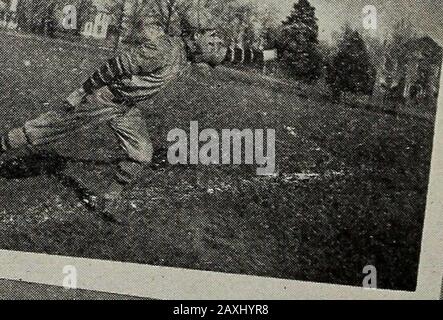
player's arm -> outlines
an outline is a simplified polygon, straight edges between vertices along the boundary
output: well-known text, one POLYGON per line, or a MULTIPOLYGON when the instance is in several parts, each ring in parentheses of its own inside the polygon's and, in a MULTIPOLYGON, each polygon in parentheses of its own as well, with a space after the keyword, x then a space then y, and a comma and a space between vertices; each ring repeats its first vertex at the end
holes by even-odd
POLYGON ((135 75, 142 75, 159 69, 163 67, 163 60, 157 43, 152 41, 147 41, 130 53, 126 53, 108 60, 107 63, 97 70, 85 81, 81 87, 70 94, 66 101, 69 106, 74 107, 81 105, 87 96, 92 94, 103 87, 107 86, 124 79, 130 79, 135 75))
POLYGON ((133 74, 138 74, 137 66, 133 65, 130 56, 126 54, 124 54, 108 60, 102 67, 98 69, 83 83, 81 87, 71 93, 67 98, 65 102, 69 108, 74 108, 80 105, 85 101, 87 96, 94 94, 94 92, 117 81, 127 78, 131 78, 133 74))
POLYGON ((101 88, 109 85, 123 79, 130 79, 133 75, 137 75, 139 72, 139 66, 133 62, 129 54, 123 54, 119 56, 108 60, 108 62, 100 68, 95 71, 92 76, 87 79, 82 86, 83 91, 86 95, 90 95, 101 88))

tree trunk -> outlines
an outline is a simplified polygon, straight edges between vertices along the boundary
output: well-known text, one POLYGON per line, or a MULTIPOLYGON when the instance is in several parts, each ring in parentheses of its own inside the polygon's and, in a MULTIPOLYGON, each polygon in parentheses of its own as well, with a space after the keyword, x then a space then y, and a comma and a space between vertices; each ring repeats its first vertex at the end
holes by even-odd
POLYGON ((116 52, 119 50, 122 36, 123 26, 124 19, 125 15, 125 11, 126 1, 128 0, 123 0, 120 8, 119 9, 119 13, 117 25, 117 31, 114 44, 114 52, 116 52))

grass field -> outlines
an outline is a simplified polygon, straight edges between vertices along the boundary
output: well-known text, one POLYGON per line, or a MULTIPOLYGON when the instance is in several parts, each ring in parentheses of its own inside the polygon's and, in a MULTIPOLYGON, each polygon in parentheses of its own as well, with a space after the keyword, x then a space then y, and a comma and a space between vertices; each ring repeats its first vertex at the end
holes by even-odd
MULTIPOLYGON (((49 160, 43 168, 30 158, 8 163, 0 169, 0 248, 234 273, 361 286, 363 267, 370 264, 377 266, 380 288, 415 290, 432 146, 433 125, 428 121, 411 118, 397 118, 389 115, 335 105, 312 93, 252 78, 244 79, 222 69, 205 72, 195 71, 162 93, 155 102, 143 105, 148 125, 157 151, 155 164, 124 197, 130 223, 120 226, 106 223, 86 210, 79 202, 75 192, 56 172, 85 179, 92 187, 100 188, 109 180, 110 166, 121 154, 108 128, 73 134, 71 138, 55 146, 54 150, 64 157, 60 163, 49 160), (277 130, 277 177, 261 178, 255 175, 255 166, 170 166, 162 162, 162 154, 168 146, 166 139, 168 131, 174 128, 189 128, 189 122, 196 120, 202 128, 272 128, 277 130), (313 173, 318 175, 310 179, 297 179, 299 173, 313 173)), ((0 132, 4 132, 43 112, 56 109, 62 98, 85 79, 107 54, 55 41, 0 35, 0 132)))

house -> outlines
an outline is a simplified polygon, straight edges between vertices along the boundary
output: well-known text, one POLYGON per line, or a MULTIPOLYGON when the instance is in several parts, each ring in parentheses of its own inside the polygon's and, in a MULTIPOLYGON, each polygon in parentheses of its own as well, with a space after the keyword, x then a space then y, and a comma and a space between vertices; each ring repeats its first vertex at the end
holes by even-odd
MULTIPOLYGON (((107 10, 107 5, 108 1, 98 0, 94 0, 93 3, 96 8, 95 13, 82 27, 81 34, 86 37, 97 39, 106 39, 108 35, 108 30, 112 20, 110 15, 107 10)), ((0 0, 0 28, 15 29, 17 28, 17 23, 16 18, 18 5, 20 0, 0 0)), ((57 13, 56 19, 62 20, 64 17, 62 8, 60 8, 57 13)))
POLYGON ((421 99, 436 98, 439 90, 441 68, 442 64, 442 49, 434 40, 429 37, 424 37, 407 43, 408 52, 409 53, 406 65, 406 70, 404 92, 403 94, 406 99, 421 99))
POLYGON ((383 62, 379 67, 374 95, 379 98, 393 100, 402 101, 407 104, 420 102, 424 101, 435 100, 439 91, 440 78, 442 62, 442 49, 433 39, 428 36, 418 38, 408 41, 405 45, 405 54, 401 57, 394 57, 395 52, 387 48, 383 62))

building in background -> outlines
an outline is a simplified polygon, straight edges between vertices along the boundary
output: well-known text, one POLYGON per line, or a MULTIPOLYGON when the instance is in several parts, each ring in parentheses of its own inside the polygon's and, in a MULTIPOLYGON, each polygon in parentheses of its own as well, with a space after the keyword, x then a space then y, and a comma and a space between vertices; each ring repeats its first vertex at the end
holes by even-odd
POLYGON ((391 100, 401 101, 407 104, 427 101, 436 99, 439 91, 440 78, 442 62, 442 49, 433 39, 428 36, 424 36, 410 41, 406 43, 407 53, 404 61, 400 61, 390 56, 388 49, 383 61, 383 64, 379 67, 376 86, 374 93, 376 98, 380 98, 384 101, 391 100))
POLYGON ((403 95, 408 99, 415 99, 419 100, 437 98, 439 88, 442 59, 442 48, 431 38, 427 36, 408 42, 408 49, 409 53, 406 68, 404 92, 403 95))
MULTIPOLYGON (((107 7, 108 1, 94 0, 93 3, 96 8, 93 15, 81 26, 81 32, 79 33, 85 37, 97 39, 106 39, 108 36, 108 32, 111 21, 112 21, 111 16, 108 12, 107 7)), ((0 0, 0 28, 7 29, 17 29, 18 25, 17 20, 17 11, 19 7, 19 0, 0 0)), ((62 20, 64 16, 62 8, 57 8, 54 19, 62 20)))

